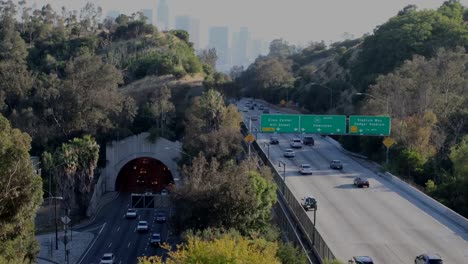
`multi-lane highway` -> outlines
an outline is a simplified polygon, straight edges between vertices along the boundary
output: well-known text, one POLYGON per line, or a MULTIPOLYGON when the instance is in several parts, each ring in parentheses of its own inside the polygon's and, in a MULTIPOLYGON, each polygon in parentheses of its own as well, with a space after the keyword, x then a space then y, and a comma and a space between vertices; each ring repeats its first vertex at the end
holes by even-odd
POLYGON ((151 246, 149 240, 151 233, 160 233, 162 242, 170 242, 169 231, 169 222, 157 223, 154 215, 158 212, 164 212, 168 216, 169 212, 168 209, 137 209, 137 219, 126 219, 125 214, 130 202, 130 195, 126 193, 121 193, 116 200, 113 201, 101 210, 92 225, 82 228, 76 231, 90 231, 95 234, 95 238, 90 245, 79 263, 82 264, 99 264, 104 253, 113 253, 115 256, 115 264, 130 264, 137 263, 137 257, 142 256, 163 255, 163 250, 159 248, 151 246), (149 227, 149 231, 144 233, 137 233, 136 227, 139 220, 147 220, 149 227))
MULTIPOLYGON (((417 200, 407 195, 390 182, 378 176, 359 160, 346 155, 319 135, 314 135, 315 146, 306 146, 296 151, 296 157, 291 159, 284 158, 283 153, 286 148, 290 148, 289 140, 299 135, 285 134, 278 134, 280 145, 270 145, 269 154, 273 164, 278 164, 279 159, 286 163, 286 182, 298 201, 306 195, 312 195, 318 199, 317 224, 317 229, 337 258, 345 262, 353 256, 362 255, 372 256, 374 263, 413 263, 416 256, 423 253, 435 253, 440 255, 445 263, 458 264, 468 263, 468 232, 444 217, 434 212, 417 200), (370 188, 357 188, 353 186, 353 179, 358 176, 369 178, 370 188), (298 166, 302 163, 309 163, 313 169, 313 175, 299 175, 298 166), (329 169, 330 160, 338 159, 343 162, 345 168, 341 171, 329 169)), ((262 112, 257 109, 243 112, 247 98, 236 103, 242 112, 245 124, 249 124, 249 116, 258 116, 258 121, 251 121, 252 131, 260 131, 259 123, 262 112)), ((257 140, 260 145, 269 141, 271 134, 257 133, 257 140)), ((313 213, 309 212, 311 218, 313 213)))

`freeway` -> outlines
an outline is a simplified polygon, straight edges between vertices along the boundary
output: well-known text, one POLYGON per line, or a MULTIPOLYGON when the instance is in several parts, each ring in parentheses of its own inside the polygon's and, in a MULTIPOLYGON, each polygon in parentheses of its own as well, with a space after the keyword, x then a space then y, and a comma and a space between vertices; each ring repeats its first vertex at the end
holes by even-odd
MULTIPOLYGON (((283 153, 286 148, 290 148, 289 140, 296 135, 286 134, 278 134, 280 145, 270 145, 269 155, 273 164, 278 164, 279 159, 286 163, 286 183, 298 201, 306 195, 312 195, 318 199, 317 224, 318 230, 336 257, 345 262, 353 256, 362 255, 372 256, 374 263, 413 263, 416 256, 423 253, 437 253, 442 257, 445 263, 459 264, 468 263, 468 232, 444 217, 433 212, 427 207, 400 190, 390 182, 378 176, 360 161, 343 153, 319 135, 314 135, 315 145, 296 150, 296 157, 292 159, 283 158, 283 153), (358 189, 353 186, 353 180, 356 176, 369 178, 370 188, 358 189), (298 173, 298 166, 302 163, 309 163, 313 169, 313 174, 305 176, 298 173), (329 162, 334 159, 340 159, 344 165, 344 169, 340 171, 329 169, 329 162)), ((258 116, 258 121, 251 121, 252 131, 260 131, 259 123, 261 111, 255 110, 244 111, 244 105, 248 100, 244 99, 237 103, 242 112, 245 124, 249 125, 249 116, 258 116)), ((262 146, 264 142, 268 142, 271 134, 257 133, 257 142, 262 146)), ((314 213, 310 212, 308 216, 312 217, 314 213)))
POLYGON ((127 193, 120 193, 117 199, 105 206, 99 213, 95 221, 89 226, 83 227, 76 231, 85 231, 89 230, 95 234, 95 238, 83 255, 79 264, 99 264, 104 253, 113 253, 115 256, 115 264, 130 264, 137 263, 138 256, 162 255, 164 253, 162 249, 152 247, 149 242, 150 233, 160 233, 163 242, 165 241, 170 242, 169 233, 169 223, 155 223, 155 214, 158 212, 164 212, 168 215, 168 209, 137 209, 137 219, 126 219, 125 214, 130 202, 130 195, 127 193), (144 220, 148 221, 150 231, 145 233, 137 233, 136 227, 139 220, 144 220))

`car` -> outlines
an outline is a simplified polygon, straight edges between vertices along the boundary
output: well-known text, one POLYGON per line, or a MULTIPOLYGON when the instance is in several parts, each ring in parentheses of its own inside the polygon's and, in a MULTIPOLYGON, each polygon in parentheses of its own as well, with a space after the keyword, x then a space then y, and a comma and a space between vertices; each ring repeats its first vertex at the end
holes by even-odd
POLYGON ((271 113, 270 112, 268 108, 264 108, 263 112, 261 113, 267 114, 271 113))
POLYGON ((150 244, 153 245, 159 245, 161 242, 161 235, 158 233, 154 233, 152 234, 151 235, 150 240, 150 244))
POLYGON ((157 213, 155 218, 156 222, 161 223, 167 222, 166 221, 167 219, 165 214, 161 212, 157 213))
POLYGON ((248 108, 251 110, 255 110, 255 109, 254 105, 253 105, 248 108))
POLYGON ((251 121, 257 121, 258 119, 258 117, 256 116, 252 116, 250 117, 251 121))
POLYGON ((302 142, 300 138, 292 138, 290 144, 291 148, 302 148, 302 142))
POLYGON ((312 196, 307 196, 301 199, 302 200, 301 204, 305 211, 312 210, 310 209, 316 210, 317 208, 317 200, 312 196))
POLYGON ((132 208, 128 208, 125 216, 127 218, 136 218, 137 216, 137 212, 136 210, 132 208))
POLYGON ((243 112, 248 112, 249 110, 249 108, 248 107, 244 107, 243 110, 243 112))
POLYGON ((332 160, 330 163, 330 168, 333 169, 341 170, 343 169, 343 165, 341 161, 339 160, 332 160))
POLYGON ((369 183, 368 179, 359 177, 356 177, 354 180, 354 185, 358 187, 368 187, 369 189, 369 183))
POLYGON ((148 222, 146 221, 139 221, 137 225, 137 231, 140 232, 147 232, 149 229, 148 222))
POLYGON ((314 138, 311 136, 304 136, 303 139, 303 144, 306 145, 312 145, 313 147, 314 143, 314 138))
POLYGON ((422 254, 418 256, 415 259, 414 263, 417 264, 443 264, 443 261, 441 257, 437 254, 422 254))
POLYGON ((270 137, 270 143, 271 145, 275 145, 279 144, 279 139, 276 137, 270 137))
POLYGON ((284 152, 284 157, 290 158, 294 158, 295 157, 295 153, 293 149, 286 149, 284 152))
POLYGON ((263 105, 259 105, 258 108, 260 110, 264 110, 264 106, 263 105))
POLYGON ((310 164, 301 164, 299 171, 302 174, 312 174, 312 169, 310 164))
POLYGON ((373 259, 372 261, 371 257, 367 256, 354 256, 352 260, 353 262, 351 263, 358 264, 373 264, 373 259))
POLYGON ((105 253, 102 257, 100 263, 101 264, 114 264, 115 260, 115 257, 113 253, 105 253))
POLYGON ((167 189, 162 189, 160 194, 163 196, 164 196, 168 195, 168 193, 167 189))

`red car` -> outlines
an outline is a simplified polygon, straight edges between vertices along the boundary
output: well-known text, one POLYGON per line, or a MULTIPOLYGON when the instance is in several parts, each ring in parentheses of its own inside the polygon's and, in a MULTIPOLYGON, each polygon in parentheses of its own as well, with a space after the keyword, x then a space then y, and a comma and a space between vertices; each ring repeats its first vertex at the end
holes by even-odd
POLYGON ((354 185, 358 187, 368 187, 369 189, 369 183, 368 179, 364 178, 356 177, 354 180, 354 185))

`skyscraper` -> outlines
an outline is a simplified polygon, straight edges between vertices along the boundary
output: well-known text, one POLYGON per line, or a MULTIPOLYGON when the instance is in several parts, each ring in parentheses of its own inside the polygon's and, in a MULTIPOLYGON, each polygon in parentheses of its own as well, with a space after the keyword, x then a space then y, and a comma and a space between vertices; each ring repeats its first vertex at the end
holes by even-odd
POLYGON ((157 10, 157 24, 156 26, 161 30, 168 30, 169 28, 169 7, 166 1, 167 0, 159 0, 159 2, 157 10))
POLYGON ((217 70, 226 72, 230 70, 230 61, 228 39, 228 27, 224 26, 219 26, 217 27, 211 27, 209 33, 209 48, 215 48, 218 57, 217 64, 217 70))
POLYGON ((190 42, 194 43, 194 48, 198 50, 199 44, 199 20, 197 19, 192 18, 188 16, 176 16, 175 21, 175 28, 184 30, 188 32, 190 36, 190 42))
POLYGON ((234 33, 233 36, 233 40, 231 49, 232 51, 232 64, 240 66, 240 65, 247 66, 248 62, 248 51, 250 43, 250 33, 246 27, 242 27, 238 33, 234 33))

